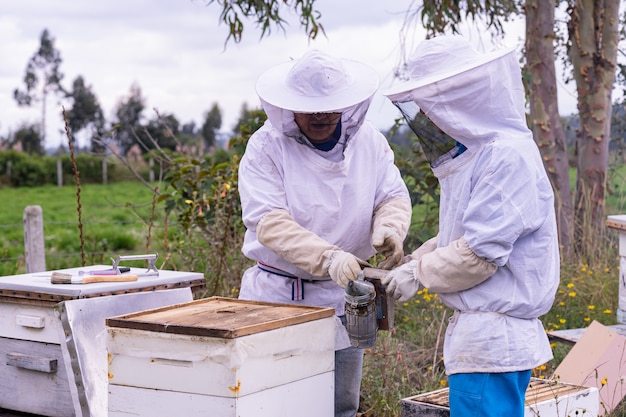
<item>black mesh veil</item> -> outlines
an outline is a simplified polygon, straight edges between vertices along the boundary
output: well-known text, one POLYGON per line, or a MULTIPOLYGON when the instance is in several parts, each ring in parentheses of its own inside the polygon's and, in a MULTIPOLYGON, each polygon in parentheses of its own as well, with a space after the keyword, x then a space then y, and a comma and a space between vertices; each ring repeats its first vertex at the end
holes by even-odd
POLYGON ((449 158, 452 158, 456 152, 450 152, 457 147, 457 141, 445 133, 440 129, 422 112, 417 104, 413 101, 406 102, 394 102, 394 105, 400 110, 408 125, 416 135, 421 148, 431 166, 435 167, 449 158), (442 158, 445 154, 449 157, 442 158))

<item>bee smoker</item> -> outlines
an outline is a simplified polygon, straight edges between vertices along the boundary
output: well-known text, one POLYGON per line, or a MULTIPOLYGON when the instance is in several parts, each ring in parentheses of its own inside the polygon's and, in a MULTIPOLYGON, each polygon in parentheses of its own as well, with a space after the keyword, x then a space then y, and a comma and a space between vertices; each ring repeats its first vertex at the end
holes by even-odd
POLYGON ((359 348, 366 348, 374 346, 376 342, 378 326, 377 325, 376 305, 375 303, 376 293, 374 285, 367 281, 363 280, 361 272, 357 281, 350 281, 345 290, 345 311, 346 327, 352 346, 359 348))
POLYGON ((381 280, 389 271, 368 267, 360 271, 358 281, 350 281, 345 291, 345 308, 346 326, 352 346, 363 348, 371 347, 375 344, 378 330, 389 330, 393 329, 394 311, 394 298, 386 293, 386 286, 382 285, 381 280))

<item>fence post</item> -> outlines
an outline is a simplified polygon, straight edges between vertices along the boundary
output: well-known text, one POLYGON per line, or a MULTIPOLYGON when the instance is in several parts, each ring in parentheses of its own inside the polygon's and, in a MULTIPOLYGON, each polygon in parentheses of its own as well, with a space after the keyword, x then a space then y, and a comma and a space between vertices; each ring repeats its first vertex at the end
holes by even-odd
POLYGON ((155 178, 154 167, 154 161, 153 157, 150 157, 149 160, 149 180, 150 182, 154 182, 155 178))
POLYGON ((41 206, 36 205, 34 206, 27 206, 24 210, 23 216, 24 230, 25 260, 26 272, 29 273, 46 271, 44 238, 43 225, 43 218, 41 206))
POLYGON ((59 157, 56 162, 57 174, 57 183, 58 187, 62 187, 63 185, 63 179, 62 162, 60 157, 59 157))
POLYGON ((616 318, 618 323, 626 324, 626 215, 615 215, 607 217, 606 225, 611 229, 616 230, 619 234, 619 247, 620 263, 619 272, 618 303, 616 318))
POLYGON ((104 185, 107 185, 108 181, 108 168, 107 159, 106 155, 104 155, 102 161, 102 180, 104 185))

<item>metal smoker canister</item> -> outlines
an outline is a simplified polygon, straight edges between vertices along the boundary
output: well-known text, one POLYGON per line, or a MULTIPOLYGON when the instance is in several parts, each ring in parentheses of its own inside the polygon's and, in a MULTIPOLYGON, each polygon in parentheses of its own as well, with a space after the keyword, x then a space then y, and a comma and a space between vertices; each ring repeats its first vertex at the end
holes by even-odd
POLYGON ((364 281, 360 275, 358 281, 350 281, 345 290, 345 311, 346 327, 351 343, 352 347, 365 348, 371 347, 376 343, 377 331, 377 319, 375 299, 376 294, 374 285, 368 281, 364 281))

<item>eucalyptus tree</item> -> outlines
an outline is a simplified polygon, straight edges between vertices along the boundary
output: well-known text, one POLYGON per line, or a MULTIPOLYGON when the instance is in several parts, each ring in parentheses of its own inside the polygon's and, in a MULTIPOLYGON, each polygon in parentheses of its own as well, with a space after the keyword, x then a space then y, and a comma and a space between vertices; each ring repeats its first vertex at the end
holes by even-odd
POLYGON ((618 66, 617 57, 620 38, 620 26, 624 25, 620 17, 620 0, 568 0, 566 4, 569 17, 568 27, 567 53, 573 68, 573 78, 576 83, 578 97, 577 106, 580 128, 577 134, 577 164, 575 207, 575 242, 589 244, 582 254, 587 257, 594 247, 591 237, 603 235, 605 230, 605 208, 612 108, 612 94, 618 66))
POLYGON ((131 87, 128 96, 118 102, 115 112, 116 119, 113 123, 114 140, 120 147, 125 155, 133 145, 138 144, 137 137, 137 133, 141 128, 143 113, 145 106, 145 99, 142 95, 141 87, 135 83, 131 87))
POLYGON ((91 127, 90 138, 90 144, 92 152, 104 152, 104 147, 95 139, 104 136, 104 124, 105 122, 102 109, 95 94, 91 86, 86 85, 82 76, 78 76, 73 82, 71 91, 66 93, 66 97, 72 100, 71 108, 66 109, 66 116, 67 122, 71 135, 71 140, 76 144, 76 133, 91 127))
POLYGON ((207 5, 218 4, 222 9, 219 19, 229 27, 226 42, 232 39, 236 42, 240 42, 243 36, 244 28, 244 20, 254 21, 261 31, 261 38, 270 34, 273 26, 279 29, 284 29, 285 20, 283 17, 287 10, 291 9, 299 18, 299 24, 306 32, 310 39, 314 39, 320 32, 325 32, 319 21, 321 14, 314 6, 316 0, 265 0, 261 1, 253 0, 205 0, 207 5))
POLYGON ((205 152, 209 152, 213 148, 215 147, 217 133, 221 127, 222 123, 222 114, 220 109, 217 103, 213 103, 211 109, 204 114, 204 121, 201 130, 201 134, 203 138, 204 144, 204 148, 205 152))
POLYGON ((52 38, 48 30, 44 29, 40 38, 40 45, 38 49, 29 60, 27 64, 23 80, 25 86, 25 90, 14 89, 13 96, 19 106, 25 106, 29 107, 34 103, 42 103, 42 111, 40 131, 41 142, 45 143, 46 117, 46 104, 47 98, 50 93, 64 92, 60 84, 64 75, 61 73, 59 68, 62 62, 61 53, 55 48, 55 39, 52 38))

